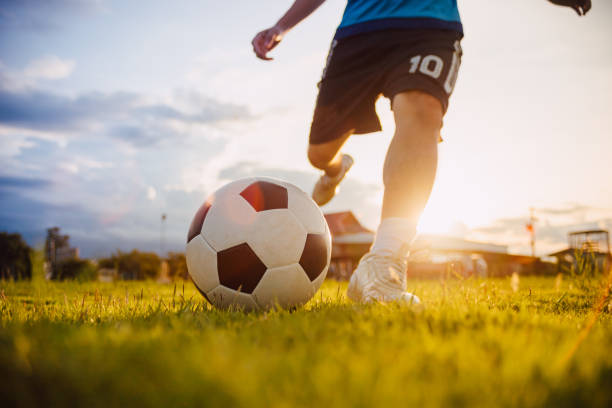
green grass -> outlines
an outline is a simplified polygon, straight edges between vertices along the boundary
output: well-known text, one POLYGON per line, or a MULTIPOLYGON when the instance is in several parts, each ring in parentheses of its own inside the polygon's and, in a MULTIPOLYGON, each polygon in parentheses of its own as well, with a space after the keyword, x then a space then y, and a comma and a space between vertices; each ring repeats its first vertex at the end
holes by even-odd
POLYGON ((329 281, 309 304, 299 310, 250 313, 211 310, 189 282, 175 286, 152 283, 0 283, 0 400, 3 406, 171 406, 284 407, 307 406, 335 407, 398 406, 597 406, 612 407, 612 307, 607 303, 575 353, 571 353, 601 297, 604 282, 523 278, 518 291, 512 291, 510 279, 484 280, 412 281, 409 285, 426 303, 424 310, 392 305, 355 305, 344 299, 345 285, 329 281))

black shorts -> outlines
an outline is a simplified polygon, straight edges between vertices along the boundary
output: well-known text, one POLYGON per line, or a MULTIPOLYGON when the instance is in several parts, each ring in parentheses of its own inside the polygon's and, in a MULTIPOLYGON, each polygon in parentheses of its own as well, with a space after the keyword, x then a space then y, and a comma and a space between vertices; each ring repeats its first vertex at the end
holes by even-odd
POLYGON ((439 99, 445 112, 456 80, 462 53, 460 45, 462 34, 447 30, 414 29, 410 30, 386 30, 357 35, 332 42, 327 61, 319 86, 319 90, 310 133, 310 144, 320 144, 334 140, 351 131, 358 134, 380 131, 381 125, 375 110, 375 102, 381 94, 392 100, 395 95, 403 91, 414 90, 423 91, 439 99))

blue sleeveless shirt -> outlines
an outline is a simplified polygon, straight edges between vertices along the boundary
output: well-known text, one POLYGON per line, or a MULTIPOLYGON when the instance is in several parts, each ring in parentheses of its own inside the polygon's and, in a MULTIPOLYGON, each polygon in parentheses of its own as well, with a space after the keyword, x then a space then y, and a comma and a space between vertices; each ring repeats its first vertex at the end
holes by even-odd
POLYGON ((456 31, 463 34, 462 26, 457 6, 457 0, 348 0, 344 15, 334 38, 339 39, 363 33, 388 29, 439 29, 456 31))

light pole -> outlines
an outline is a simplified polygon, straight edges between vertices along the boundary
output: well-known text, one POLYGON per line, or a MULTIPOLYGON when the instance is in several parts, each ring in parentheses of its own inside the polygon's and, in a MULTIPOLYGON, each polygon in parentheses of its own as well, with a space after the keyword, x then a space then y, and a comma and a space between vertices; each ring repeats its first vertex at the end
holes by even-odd
POLYGON ((534 215, 534 211, 536 210, 532 207, 530 207, 530 215, 527 225, 526 223, 526 228, 530 235, 530 239, 531 255, 533 257, 535 257, 535 223, 537 219, 534 215))
POLYGON ((164 254, 165 234, 165 222, 168 216, 164 213, 162 213, 161 216, 160 238, 160 254, 163 258, 164 254))

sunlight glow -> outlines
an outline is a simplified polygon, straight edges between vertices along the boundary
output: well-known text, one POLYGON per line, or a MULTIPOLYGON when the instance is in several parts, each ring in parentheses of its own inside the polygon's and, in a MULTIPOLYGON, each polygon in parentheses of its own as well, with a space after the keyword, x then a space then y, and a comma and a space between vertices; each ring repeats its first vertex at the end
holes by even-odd
POLYGON ((473 191, 451 175, 441 176, 436 181, 433 192, 420 220, 418 227, 419 233, 447 234, 459 236, 464 236, 469 229, 489 223, 498 216, 496 208, 488 208, 488 199, 484 192, 473 191))

